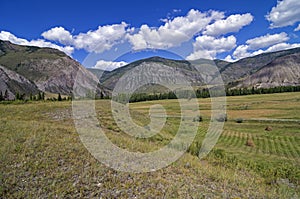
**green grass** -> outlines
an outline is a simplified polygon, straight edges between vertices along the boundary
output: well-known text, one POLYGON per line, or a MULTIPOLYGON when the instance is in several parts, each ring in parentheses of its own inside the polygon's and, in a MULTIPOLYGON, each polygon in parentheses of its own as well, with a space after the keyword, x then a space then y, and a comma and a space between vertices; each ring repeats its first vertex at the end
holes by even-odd
MULTIPOLYGON (((155 172, 138 174, 127 173, 114 171, 96 160, 83 145, 76 131, 72 117, 71 102, 47 102, 7 103, 0 104, 0 198, 29 198, 62 197, 81 198, 85 197, 122 198, 142 198, 146 197, 189 198, 298 198, 299 194, 300 169, 299 165, 300 155, 300 124, 296 122, 273 122, 262 120, 250 120, 267 118, 278 119, 300 119, 300 93, 286 93, 282 94, 262 95, 232 97, 228 98, 228 122, 225 123, 224 130, 212 152, 202 160, 198 159, 197 154, 207 130, 210 119, 209 114, 210 103, 209 99, 199 99, 201 114, 203 122, 199 123, 198 133, 188 153, 168 167, 155 172), (245 146, 248 138, 253 139, 254 147, 245 146), (235 118, 244 118, 243 123, 236 123, 235 118), (273 131, 265 131, 266 126, 271 126, 273 131), (285 183, 287 178, 290 183, 285 183)), ((148 139, 137 139, 128 135, 119 128, 113 118, 110 109, 110 102, 106 100, 98 100, 96 104, 97 117, 108 138, 115 144, 122 148, 132 151, 147 152, 156 150, 170 142, 173 138, 179 126, 180 119, 172 116, 178 116, 180 112, 177 100, 169 100, 135 103, 130 105, 132 119, 139 125, 145 125, 149 123, 149 106, 156 104, 162 104, 169 115, 166 124, 160 133, 148 139)))

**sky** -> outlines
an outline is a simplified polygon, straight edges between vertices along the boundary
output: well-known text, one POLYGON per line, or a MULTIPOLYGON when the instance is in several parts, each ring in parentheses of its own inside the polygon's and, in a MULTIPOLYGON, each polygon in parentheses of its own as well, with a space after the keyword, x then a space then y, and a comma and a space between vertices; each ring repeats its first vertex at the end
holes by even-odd
POLYGON ((155 0, 148 1, 138 0, 111 0, 107 1, 93 0, 79 1, 59 0, 46 1, 34 0, 0 0, 0 39, 9 41, 16 44, 55 48, 64 52, 87 67, 99 68, 110 70, 123 66, 132 61, 139 59, 143 56, 151 56, 155 55, 170 58, 181 58, 191 60, 203 58, 212 59, 221 59, 232 62, 246 57, 268 52, 300 47, 300 0, 267 0, 263 1, 253 0, 245 0, 241 1, 233 0, 155 0))

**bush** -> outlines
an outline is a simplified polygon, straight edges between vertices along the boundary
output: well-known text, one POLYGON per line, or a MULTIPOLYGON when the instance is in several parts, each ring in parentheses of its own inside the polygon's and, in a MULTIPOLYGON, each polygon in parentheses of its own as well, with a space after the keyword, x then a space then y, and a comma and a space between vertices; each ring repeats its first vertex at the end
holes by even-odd
POLYGON ((199 115, 193 119, 193 122, 202 122, 203 120, 202 116, 199 115))
POLYGON ((199 150, 200 152, 201 146, 202 144, 200 142, 196 141, 194 141, 190 146, 188 150, 186 151, 195 156, 198 156, 199 154, 199 150))
POLYGON ((242 118, 237 118, 236 121, 236 123, 243 123, 244 119, 242 118))
POLYGON ((221 122, 226 122, 228 120, 226 112, 225 114, 221 114, 216 118, 215 119, 216 121, 221 122))

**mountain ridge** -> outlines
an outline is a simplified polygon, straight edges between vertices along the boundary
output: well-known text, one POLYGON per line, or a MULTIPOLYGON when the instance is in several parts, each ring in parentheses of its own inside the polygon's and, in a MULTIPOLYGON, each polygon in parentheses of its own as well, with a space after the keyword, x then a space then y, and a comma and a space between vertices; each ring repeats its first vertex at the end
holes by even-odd
POLYGON ((300 48, 296 48, 273 52, 266 53, 242 59, 232 63, 221 60, 208 60, 204 59, 193 61, 167 59, 157 56, 139 60, 136 61, 111 71, 101 71, 94 69, 84 68, 80 63, 58 50, 50 48, 42 48, 31 46, 23 46, 0 40, 0 91, 8 90, 9 94, 14 97, 16 93, 33 94, 41 91, 43 92, 58 93, 66 95, 72 95, 74 83, 77 76, 79 96, 84 96, 87 91, 95 89, 96 84, 96 95, 106 96, 110 94, 121 77, 129 71, 137 67, 144 66, 143 73, 148 74, 153 66, 161 69, 161 74, 168 74, 168 68, 172 71, 173 77, 169 76, 168 78, 176 79, 176 74, 183 74, 193 87, 202 87, 213 82, 213 78, 220 73, 225 85, 229 88, 247 88, 251 87, 262 88, 268 88, 278 86, 289 86, 300 85, 300 48), (217 67, 218 71, 210 70, 211 64, 217 67), (202 64, 206 67, 197 67, 202 64))
MULTIPOLYGON (((225 85, 229 87, 264 87, 268 88, 283 85, 281 86, 300 85, 300 80, 295 77, 297 79, 290 79, 283 84, 281 84, 282 80, 278 77, 276 81, 272 83, 257 85, 252 85, 248 83, 244 83, 242 82, 251 76, 253 80, 250 80, 257 83, 262 81, 261 78, 268 79, 271 74, 270 70, 263 78, 262 75, 252 75, 258 72, 263 68, 272 63, 276 65, 277 62, 273 60, 284 59, 292 55, 297 58, 300 57, 300 48, 294 48, 292 49, 284 50, 273 52, 264 53, 254 56, 244 58, 235 62, 227 62, 223 60, 207 60, 208 64, 213 64, 219 69, 213 77, 217 77, 220 72, 222 78, 225 85)), ((203 82, 201 82, 201 74, 195 68, 192 63, 197 63, 198 60, 190 62, 183 60, 173 60, 157 57, 152 57, 133 62, 129 64, 109 72, 110 71, 105 71, 102 76, 100 80, 101 83, 106 86, 111 90, 120 77, 128 71, 142 63, 159 63, 159 62, 171 67, 175 65, 180 68, 187 70, 182 70, 183 74, 187 75, 190 80, 194 83, 194 86, 203 86, 203 82)), ((288 67, 299 66, 299 62, 295 59, 289 62, 291 62, 288 67)), ((282 69, 279 67, 274 67, 274 70, 280 71, 282 69)), ((205 59, 202 60, 206 61, 205 59)))
MULTIPOLYGON (((0 41, 0 64, 7 69, 16 73, 29 80, 37 86, 38 90, 43 92, 58 93, 66 95, 72 95, 74 83, 77 76, 77 85, 80 87, 78 95, 85 95, 85 90, 92 90, 98 83, 98 78, 96 77, 79 63, 64 53, 58 50, 50 48, 42 48, 31 46, 22 46, 14 44, 8 41, 0 41)), ((97 85, 96 94, 108 95, 109 91, 97 85)), ((25 93, 27 96, 31 93, 27 92, 25 93)), ((23 92, 21 89, 19 92, 23 92)))

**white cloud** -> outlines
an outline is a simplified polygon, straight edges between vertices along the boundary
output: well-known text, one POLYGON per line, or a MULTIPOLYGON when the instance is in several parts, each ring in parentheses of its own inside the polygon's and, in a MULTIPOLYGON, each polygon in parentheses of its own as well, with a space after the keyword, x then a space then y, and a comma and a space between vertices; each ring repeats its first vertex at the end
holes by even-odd
POLYGON ((78 35, 73 35, 62 27, 56 27, 49 30, 41 34, 46 39, 53 41, 57 41, 65 45, 71 45, 78 49, 83 49, 89 52, 101 53, 107 50, 109 50, 115 45, 123 41, 127 32, 131 32, 135 29, 130 29, 126 30, 128 25, 124 22, 122 23, 102 26, 99 26, 97 30, 91 30, 87 32, 83 33, 79 33, 78 35))
POLYGON ((289 26, 294 24, 299 21, 300 21, 300 1, 298 0, 281 0, 283 1, 278 1, 276 6, 272 8, 271 12, 266 16, 266 19, 271 22, 271 27, 274 28, 289 26))
POLYGON ((247 45, 241 45, 237 47, 233 53, 233 57, 236 59, 240 59, 251 56, 251 53, 248 52, 249 46, 247 45))
POLYGON ((275 45, 274 45, 270 47, 265 51, 263 52, 271 52, 283 50, 287 50, 288 49, 300 47, 300 43, 291 44, 285 43, 280 43, 275 45))
POLYGON ((132 45, 134 50, 146 48, 157 48, 164 49, 180 45, 180 44, 193 38, 193 36, 201 31, 210 23, 215 20, 218 20, 225 17, 223 12, 211 11, 204 13, 199 12, 201 11, 191 9, 186 16, 182 16, 176 17, 171 20, 165 20, 165 24, 157 28, 151 28, 147 25, 142 25, 139 30, 136 34, 128 34, 127 37, 132 45))
POLYGON ((173 13, 177 13, 183 11, 180 9, 173 9, 173 13))
POLYGON ((79 35, 73 36, 73 45, 78 49, 84 49, 89 52, 92 52, 101 53, 112 48, 113 46, 122 41, 123 38, 125 37, 127 24, 123 22, 120 24, 116 24, 103 26, 99 26, 98 29, 93 31, 91 30, 86 33, 80 33, 79 35))
POLYGON ((249 57, 257 55, 264 53, 273 52, 277 51, 290 49, 300 47, 300 43, 291 44, 282 42, 283 43, 280 43, 273 45, 268 48, 264 50, 265 49, 260 49, 256 51, 250 51, 250 49, 248 45, 242 45, 237 47, 233 54, 233 57, 237 60, 247 57, 249 57))
POLYGON ((246 41, 247 42, 245 43, 249 45, 249 49, 254 50, 267 47, 280 43, 284 42, 288 40, 289 40, 289 38, 287 34, 283 32, 282 33, 276 34, 271 35, 269 34, 259 37, 254 38, 246 41))
POLYGON ((98 69, 106 70, 109 71, 113 70, 117 68, 119 68, 128 64, 128 63, 123 61, 119 62, 115 62, 102 60, 99 60, 93 68, 98 69))
POLYGON ((44 47, 48 47, 57 49, 64 52, 68 55, 70 55, 73 53, 74 49, 73 47, 69 46, 62 47, 47 41, 41 39, 28 41, 28 40, 16 37, 16 36, 9 32, 5 31, 1 31, 0 34, 0 40, 4 40, 9 41, 15 44, 22 45, 33 46, 44 47))
POLYGON ((232 32, 237 32, 244 26, 248 25, 252 22, 253 18, 253 16, 249 13, 245 13, 247 14, 239 14, 231 15, 225 19, 219 20, 218 20, 214 23, 207 26, 205 32, 204 30, 203 34, 212 36, 216 36, 232 32))
MULTIPOLYGON (((178 16, 172 19, 165 19, 164 24, 159 27, 152 28, 145 24, 138 28, 130 27, 124 22, 118 24, 99 26, 98 29, 80 33, 77 35, 72 35, 69 31, 62 27, 56 27, 42 33, 43 37, 48 40, 58 42, 64 45, 69 45, 77 49, 83 49, 88 52, 102 53, 103 52, 109 50, 114 46, 123 42, 126 40, 132 45, 132 49, 135 50, 150 48, 166 49, 177 46, 192 39, 196 36, 203 35, 203 31, 212 35, 238 31, 244 26, 250 23, 253 19, 252 15, 248 13, 241 15, 231 15, 225 19, 224 12, 214 11, 201 12, 197 10, 192 9, 184 16, 178 16)), ((216 54, 222 51, 216 47, 213 49, 204 49, 207 50, 205 57, 215 57, 216 54)), ((196 49, 194 52, 196 58, 205 52, 196 49)), ((224 38, 215 40, 215 42, 223 42, 224 38)), ((180 12, 180 10, 173 10, 174 13, 180 12)), ((236 41, 234 40, 234 46, 236 41)))
POLYGON ((269 34, 251 39, 247 40, 245 45, 241 45, 236 48, 232 56, 236 59, 241 59, 247 57, 254 56, 263 53, 267 52, 271 52, 279 50, 284 50, 289 48, 293 48, 293 45, 285 43, 289 38, 287 34, 283 32, 278 34, 273 34, 271 35, 269 34))
POLYGON ((237 61, 233 59, 231 55, 227 55, 229 56, 226 56, 224 60, 228 62, 233 62, 237 61))
POLYGON ((299 31, 300 29, 300 23, 297 28, 294 29, 294 31, 299 31))
POLYGON ((203 36, 198 36, 195 41, 193 45, 195 51, 186 58, 188 60, 194 60, 202 58, 211 59, 215 59, 217 54, 220 53, 227 52, 231 50, 236 47, 236 38, 233 36, 218 38, 217 38, 210 36, 205 35, 203 36))
POLYGON ((56 27, 42 33, 42 36, 46 39, 54 41, 57 41, 61 43, 61 44, 68 45, 72 44, 73 40, 71 33, 63 28, 64 27, 56 27))

